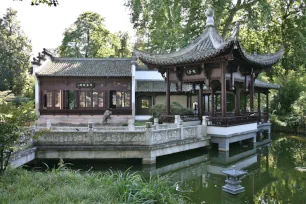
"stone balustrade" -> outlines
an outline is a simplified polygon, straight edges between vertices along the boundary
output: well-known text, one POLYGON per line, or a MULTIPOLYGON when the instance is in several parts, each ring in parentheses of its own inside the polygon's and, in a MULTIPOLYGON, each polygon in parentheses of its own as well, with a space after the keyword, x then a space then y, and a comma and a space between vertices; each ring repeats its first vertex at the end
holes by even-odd
POLYGON ((41 145, 72 146, 82 146, 119 145, 152 145, 184 140, 187 139, 196 139, 200 140, 207 137, 207 129, 206 125, 184 126, 182 125, 182 121, 176 118, 176 123, 168 124, 153 124, 148 122, 145 126, 139 126, 141 127, 134 126, 130 121, 128 126, 117 126, 111 127, 107 126, 101 127, 94 127, 90 124, 86 127, 56 127, 50 126, 50 132, 46 133, 35 141, 35 144, 39 146, 41 145))

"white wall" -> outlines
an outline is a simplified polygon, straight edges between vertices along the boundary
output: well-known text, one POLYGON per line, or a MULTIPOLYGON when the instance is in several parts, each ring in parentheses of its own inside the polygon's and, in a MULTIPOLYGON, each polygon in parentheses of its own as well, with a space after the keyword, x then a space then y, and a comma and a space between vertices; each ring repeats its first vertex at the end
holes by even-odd
POLYGON ((250 124, 240 125, 228 127, 224 127, 208 126, 207 131, 208 134, 213 135, 222 135, 226 136, 230 135, 237 134, 245 132, 253 131, 257 131, 257 123, 252 123, 250 124))
MULTIPOLYGON (((187 96, 183 95, 171 95, 170 98, 170 102, 177 102, 181 104, 182 106, 187 107, 187 96)), ((157 97, 156 95, 155 103, 158 104, 166 104, 166 96, 164 95, 158 95, 157 97)))
POLYGON ((164 79, 161 74, 157 71, 136 71, 136 77, 135 75, 136 80, 160 80, 164 81, 164 79))

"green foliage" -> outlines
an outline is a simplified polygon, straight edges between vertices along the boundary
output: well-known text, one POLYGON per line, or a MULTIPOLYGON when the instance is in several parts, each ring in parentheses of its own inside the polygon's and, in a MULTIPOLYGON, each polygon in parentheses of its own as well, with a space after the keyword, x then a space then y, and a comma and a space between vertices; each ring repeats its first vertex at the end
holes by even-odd
POLYGON ((146 180, 137 173, 123 172, 109 172, 81 173, 77 171, 68 170, 64 165, 59 169, 55 169, 45 172, 30 172, 23 169, 8 171, 5 177, 0 178, 0 200, 4 203, 137 203, 174 203, 178 204, 183 203, 187 203, 183 196, 176 191, 174 186, 169 185, 167 177, 153 177, 146 180))
MULTIPOLYGON (((194 114, 192 109, 184 107, 177 102, 172 102, 170 105, 170 114, 173 115, 190 115, 194 114)), ((164 104, 158 104, 153 106, 152 106, 150 110, 151 114, 152 114, 153 118, 160 118, 161 116, 161 115, 165 114, 166 110, 166 105, 164 104)))
POLYGON ((12 90, 14 94, 19 95, 23 95, 27 93, 30 85, 31 81, 29 74, 29 70, 30 66, 29 62, 31 50, 31 46, 30 42, 27 37, 23 32, 17 19, 17 11, 9 8, 2 18, 0 18, 0 68, 0 91, 12 90))
POLYGON ((7 166, 7 162, 9 158, 11 152, 19 148, 20 147, 19 143, 25 143, 33 136, 33 132, 30 127, 37 118, 36 114, 33 108, 33 102, 29 102, 23 103, 20 100, 18 104, 13 104, 14 99, 14 95, 8 91, 0 92, 0 173, 4 172, 7 166))
POLYGON ((87 58, 108 57, 124 57, 130 54, 129 43, 129 37, 127 33, 114 34, 105 28, 104 22, 104 18, 101 17, 100 14, 93 12, 83 12, 77 19, 64 33, 64 37, 61 45, 59 48, 59 52, 60 56, 67 57, 83 57, 87 58))

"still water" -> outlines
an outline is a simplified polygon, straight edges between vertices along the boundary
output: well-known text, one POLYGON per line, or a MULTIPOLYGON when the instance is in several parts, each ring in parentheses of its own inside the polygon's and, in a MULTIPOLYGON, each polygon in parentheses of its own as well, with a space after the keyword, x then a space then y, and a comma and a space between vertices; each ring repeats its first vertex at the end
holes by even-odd
MULTIPOLYGON (((252 145, 238 144, 234 145, 229 153, 223 153, 219 152, 214 149, 199 149, 192 151, 157 158, 157 166, 142 166, 140 160, 91 160, 81 161, 77 160, 65 161, 74 164, 70 167, 77 169, 96 171, 120 170, 124 171, 129 168, 132 171, 137 171, 145 176, 154 175, 168 175, 172 184, 177 183, 177 189, 182 191, 191 198, 192 203, 205 204, 222 204, 257 203, 264 204, 268 203, 277 204, 306 204, 306 169, 298 167, 306 167, 306 136, 296 136, 285 134, 272 134, 272 143, 263 146, 255 147, 252 145), (222 191, 222 187, 226 178, 220 173, 220 169, 231 168, 234 164, 237 169, 243 169, 248 171, 248 175, 242 180, 242 184, 245 188, 245 192, 234 196, 222 191)), ((57 161, 45 161, 49 166, 55 165, 57 161)))

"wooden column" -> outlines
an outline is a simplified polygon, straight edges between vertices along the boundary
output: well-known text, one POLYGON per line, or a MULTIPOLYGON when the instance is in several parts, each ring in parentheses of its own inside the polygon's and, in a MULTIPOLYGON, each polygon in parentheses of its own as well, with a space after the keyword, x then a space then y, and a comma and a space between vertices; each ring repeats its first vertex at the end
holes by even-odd
POLYGON ((245 90, 244 95, 244 111, 246 114, 247 110, 247 93, 245 90))
POLYGON ((201 116, 203 115, 203 96, 202 98, 203 90, 203 83, 200 83, 199 86, 200 86, 198 94, 198 115, 201 116))
POLYGON ((251 77, 250 88, 250 112, 254 112, 254 77, 253 73, 251 73, 251 77))
POLYGON ((203 115, 206 111, 207 113, 206 106, 206 93, 203 97, 204 101, 203 99, 203 115))
POLYGON ((269 95, 267 92, 266 97, 266 108, 267 120, 269 120, 269 95))
POLYGON ((240 86, 237 84, 235 87, 235 115, 238 116, 240 115, 240 86))
POLYGON ((227 113, 226 107, 227 109, 226 104, 227 106, 226 101, 226 77, 225 79, 226 71, 226 65, 228 65, 224 62, 222 62, 221 65, 221 88, 222 100, 221 98, 222 102, 222 117, 226 117, 226 111, 227 113))
POLYGON ((215 109, 214 102, 214 89, 215 88, 211 87, 211 115, 213 118, 214 114, 214 107, 215 109))
POLYGON ((260 91, 258 91, 258 114, 261 119, 261 104, 260 91))
POLYGON ((154 91, 153 96, 153 105, 157 104, 156 103, 156 93, 154 91))
POLYGON ((187 108, 191 107, 189 105, 189 95, 188 93, 186 98, 187 100, 187 104, 186 102, 187 106, 186 104, 187 108))
POLYGON ((210 95, 208 95, 208 104, 207 102, 208 111, 207 111, 209 114, 210 110, 211 103, 209 103, 210 101, 209 102, 210 98, 210 95))
POLYGON ((169 73, 170 75, 169 71, 169 67, 166 72, 166 115, 170 115, 170 80, 169 73))

